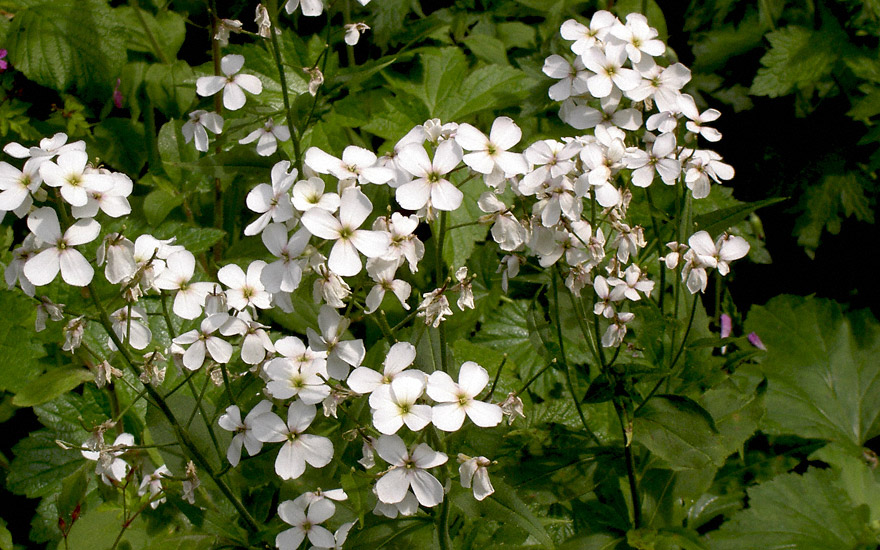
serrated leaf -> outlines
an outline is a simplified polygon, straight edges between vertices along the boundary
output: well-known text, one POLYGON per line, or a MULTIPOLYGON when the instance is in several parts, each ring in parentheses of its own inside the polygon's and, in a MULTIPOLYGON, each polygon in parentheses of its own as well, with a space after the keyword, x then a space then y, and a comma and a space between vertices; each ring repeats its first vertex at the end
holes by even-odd
POLYGON ((854 550, 874 547, 877 543, 876 535, 872 536, 867 528, 867 507, 857 508, 850 501, 845 492, 835 484, 833 471, 810 469, 805 475, 784 474, 748 490, 749 508, 737 513, 716 532, 712 534, 709 545, 712 550, 779 550, 796 548, 800 550, 854 550))
POLYGON ((31 382, 17 393, 13 399, 13 404, 19 407, 29 407, 47 402, 77 387, 84 382, 95 379, 93 375, 88 369, 80 367, 70 366, 50 370, 31 382))
POLYGON ((763 306, 753 306, 746 322, 746 331, 756 331, 769 350, 759 367, 769 383, 766 399, 767 411, 763 428, 774 433, 796 434, 800 437, 824 439, 860 448, 870 439, 880 434, 880 363, 876 360, 880 352, 880 326, 871 315, 845 315, 839 305, 829 300, 780 295, 763 306))
POLYGON ((31 80, 61 92, 74 88, 80 93, 98 97, 112 88, 126 60, 126 34, 115 13, 104 0, 28 0, 15 14, 4 47, 9 50, 9 59, 15 67, 31 80))
POLYGON ((121 171, 131 174, 138 174, 147 161, 147 154, 144 137, 144 128, 142 123, 126 118, 110 117, 96 125, 93 132, 94 140, 90 144, 89 150, 99 157, 102 162, 121 171))
POLYGON ((835 234, 839 233, 842 221, 841 210, 846 217, 855 217, 858 221, 873 222, 874 214, 869 197, 866 193, 865 185, 870 185, 856 172, 849 172, 842 174, 828 174, 823 177, 820 184, 808 186, 798 206, 803 212, 796 221, 794 232, 798 237, 798 244, 805 247, 810 255, 818 248, 823 231, 835 234))
POLYGON ((60 489, 62 480, 77 470, 86 461, 77 450, 63 450, 56 443, 57 433, 46 428, 30 433, 25 439, 18 442, 13 449, 14 457, 7 478, 7 487, 11 492, 33 498, 43 497, 57 493, 60 489))
POLYGON ((748 377, 743 371, 738 371, 733 376, 708 391, 700 398, 700 402, 712 416, 719 433, 720 444, 724 454, 728 455, 740 449, 748 438, 756 431, 765 411, 764 396, 766 392, 766 381, 755 377, 748 377))
POLYGON ((6 521, 0 518, 0 550, 13 550, 13 540, 11 534, 6 526, 6 521))
POLYGON ((507 57, 505 44, 496 37, 486 34, 471 34, 463 39, 464 43, 474 56, 481 60, 491 64, 504 65, 509 65, 509 61, 507 57))
MULTIPOLYGON (((122 509, 113 507, 108 504, 104 504, 94 510, 90 510, 74 523, 66 540, 65 547, 71 550, 85 550, 110 549, 123 527, 125 520, 122 509)), ((137 519, 126 527, 120 541, 120 548, 124 540, 129 548, 142 549, 149 538, 144 527, 143 520, 137 519)))
POLYGON ((763 67, 759 69, 751 88, 752 95, 775 97, 786 95, 797 89, 811 86, 829 76, 839 55, 840 48, 834 46, 838 35, 825 30, 818 31, 793 25, 768 33, 767 38, 771 45, 770 50, 760 59, 763 67))
POLYGON ((459 493, 459 498, 455 499, 457 504, 480 515, 499 522, 506 525, 511 524, 528 533, 544 548, 554 548, 555 545, 540 521, 519 497, 514 489, 501 479, 493 479, 492 481, 495 492, 482 501, 475 501, 470 493, 459 493))
POLYGON ((661 458, 667 461, 673 470, 690 469, 700 469, 712 465, 720 467, 727 456, 719 446, 717 429, 711 416, 702 406, 687 398, 675 395, 657 395, 650 400, 636 413, 633 425, 633 440, 645 446, 661 458))

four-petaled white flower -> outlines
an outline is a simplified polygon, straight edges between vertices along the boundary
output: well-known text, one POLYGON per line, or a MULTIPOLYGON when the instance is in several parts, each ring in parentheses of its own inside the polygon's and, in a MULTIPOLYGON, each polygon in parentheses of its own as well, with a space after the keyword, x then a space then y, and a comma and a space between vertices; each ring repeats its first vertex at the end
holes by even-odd
POLYGON ((430 406, 415 403, 425 392, 426 380, 424 374, 417 371, 407 371, 397 375, 388 386, 388 390, 375 395, 382 395, 374 400, 375 404, 373 412, 373 424, 377 430, 384 434, 389 435, 396 433, 404 424, 413 431, 419 431, 432 421, 432 410, 430 406))
POLYGON ((207 131, 210 130, 213 134, 218 135, 222 132, 223 124, 223 119, 219 114, 202 110, 195 110, 189 114, 189 120, 180 128, 187 144, 194 140, 195 147, 197 151, 204 152, 208 152, 208 136, 207 131))
POLYGON ((248 265, 247 273, 240 267, 234 264, 226 265, 218 271, 217 278, 228 287, 226 291, 227 304, 232 308, 241 311, 250 305, 262 309, 269 309, 271 305, 271 295, 266 291, 261 279, 261 273, 266 264, 261 260, 257 260, 248 265))
POLYGON ((273 166, 271 173, 271 185, 264 183, 258 184, 247 194, 246 203, 249 209, 262 215, 244 229, 244 234, 248 236, 259 234, 271 222, 281 223, 292 219, 294 215, 289 191, 298 174, 296 168, 289 172, 290 166, 290 161, 280 161, 273 166))
POLYGON ((243 68, 245 57, 237 54, 228 54, 221 59, 221 71, 226 76, 207 76, 198 78, 196 82, 196 90, 199 96, 211 96, 223 90, 223 103, 225 108, 235 111, 242 108, 246 102, 245 91, 255 95, 262 93, 262 83, 256 76, 238 73, 243 68))
POLYGON ((56 161, 46 161, 40 164, 40 174, 45 184, 51 187, 60 188, 60 192, 65 201, 73 206, 85 206, 88 201, 88 191, 105 192, 112 188, 114 182, 108 174, 92 171, 86 171, 88 156, 84 150, 71 150, 59 155, 56 161))
POLYGON ((312 423, 316 415, 316 407, 298 400, 289 405, 287 423, 273 412, 267 412, 254 418, 253 429, 257 439, 263 442, 284 442, 275 461, 275 471, 283 479, 296 479, 304 473, 306 463, 316 468, 322 468, 329 463, 333 455, 333 446, 329 438, 304 433, 312 423))
POLYGON ((254 419, 260 415, 271 411, 272 403, 267 400, 263 400, 252 408, 243 421, 239 407, 235 405, 228 406, 226 411, 218 420, 218 424, 223 429, 234 433, 227 451, 227 459, 232 467, 238 466, 241 456, 242 445, 247 451, 250 456, 254 456, 261 451, 263 442, 256 438, 253 428, 254 419))
POLYGON ((508 117, 498 117, 493 123, 488 139, 480 130, 468 124, 460 124, 456 133, 455 140, 464 150, 472 152, 463 155, 462 161, 474 170, 486 176, 486 184, 497 188, 504 178, 528 172, 529 166, 522 154, 510 152, 509 149, 518 143, 522 136, 522 130, 508 117))
POLYGON ((194 329, 174 338, 173 342, 179 345, 190 345, 183 355, 183 365, 190 370, 198 370, 204 362, 206 353, 210 354, 211 358, 218 363, 227 364, 231 358, 233 349, 231 344, 214 334, 231 319, 227 313, 215 313, 202 320, 199 329, 194 329))
POLYGON ((430 203, 433 208, 444 211, 454 211, 461 205, 464 193, 443 176, 452 171, 461 161, 463 154, 462 148, 453 140, 447 140, 440 143, 435 152, 433 160, 429 159, 427 152, 421 144, 412 144, 403 148, 398 155, 398 164, 417 179, 399 186, 396 191, 396 200, 404 208, 410 210, 418 210, 430 203))
POLYGON ((287 500, 278 505, 278 514, 281 519, 292 527, 278 534, 275 541, 276 546, 281 550, 297 550, 307 536, 314 548, 332 548, 336 546, 336 540, 333 534, 320 524, 332 517, 335 511, 335 506, 325 500, 315 503, 307 508, 293 500, 287 500))
POLYGON ((474 398, 488 385, 489 375, 485 369, 473 361, 462 363, 459 375, 459 381, 457 385, 448 374, 442 371, 432 372, 428 380, 427 393, 437 403, 433 408, 433 424, 442 431, 453 432, 461 428, 466 414, 479 427, 492 427, 498 425, 502 418, 501 408, 495 404, 485 403, 474 398))
POLYGON ((257 141, 256 152, 261 156, 271 156, 276 150, 278 141, 286 141, 290 139, 290 132, 288 127, 280 125, 275 125, 273 120, 269 118, 262 128, 258 128, 243 138, 239 140, 239 144, 248 144, 257 141))
POLYGON ((445 464, 448 458, 445 453, 435 451, 424 443, 417 445, 412 451, 408 451, 402 439, 395 435, 382 435, 376 443, 376 450, 380 457, 391 465, 391 469, 380 478, 375 487, 379 500, 390 505, 403 501, 411 487, 420 505, 432 507, 442 502, 444 493, 443 488, 439 481, 425 470, 445 464))
POLYGON ((195 268, 195 258, 192 253, 186 250, 182 250, 169 255, 166 261, 166 267, 155 280, 154 285, 161 290, 176 290, 172 309, 175 314, 185 319, 195 319, 201 314, 207 295, 212 289, 214 284, 209 282, 190 282, 193 276, 195 268))
POLYGON ((29 259, 24 265, 23 274, 35 286, 43 286, 53 281, 60 271, 63 281, 72 286, 84 287, 90 283, 94 275, 94 270, 84 256, 73 247, 93 241, 99 234, 100 226, 94 219, 82 219, 73 224, 62 234, 57 214, 52 208, 42 207, 31 213, 27 221, 28 228, 48 247, 29 259))
POLYGON ((303 214, 301 222, 313 235, 323 239, 335 241, 331 250, 328 261, 328 267, 340 276, 355 276, 361 271, 362 264, 358 251, 371 258, 385 255, 390 244, 390 236, 384 232, 360 229, 361 226, 372 211, 372 202, 358 189, 353 187, 345 190, 341 198, 338 218, 322 208, 312 208, 303 214))

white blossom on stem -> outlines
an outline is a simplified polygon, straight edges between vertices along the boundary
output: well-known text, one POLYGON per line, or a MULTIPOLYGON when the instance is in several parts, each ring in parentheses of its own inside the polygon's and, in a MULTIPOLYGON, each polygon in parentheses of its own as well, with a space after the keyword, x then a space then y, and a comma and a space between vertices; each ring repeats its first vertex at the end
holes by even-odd
POLYGON ((196 90, 199 96, 211 96, 223 90, 223 107, 232 111, 240 109, 245 105, 246 101, 245 91, 258 96, 262 91, 262 83, 256 76, 238 73, 243 68, 245 57, 237 54, 228 54, 221 59, 221 71, 224 76, 207 76, 198 78, 196 82, 196 90))
POLYGON ((227 451, 227 459, 232 467, 237 466, 240 461, 242 446, 248 451, 249 456, 255 456, 262 448, 263 442, 258 439, 254 433, 253 427, 254 419, 260 415, 271 411, 272 403, 264 399, 252 408, 243 421, 238 405, 230 405, 218 420, 218 424, 223 429, 234 433, 227 451))
POLYGON ((202 110, 195 110, 189 114, 189 120, 180 128, 187 144, 194 140, 194 144, 197 151, 204 152, 208 152, 208 135, 207 131, 211 131, 213 134, 218 135, 222 132, 224 119, 219 114, 202 110))
POLYGON ((489 380, 489 375, 485 369, 473 361, 467 361, 461 365, 458 383, 454 382, 448 374, 442 371, 433 371, 428 380, 427 393, 437 403, 433 408, 433 424, 442 431, 453 432, 461 429, 466 414, 478 427, 494 427, 502 421, 502 409, 497 405, 477 400, 476 396, 483 391, 489 380))
POLYGON ((494 493, 494 489, 489 478, 488 471, 491 461, 484 457, 472 457, 459 453, 458 460, 460 463, 459 471, 461 484, 463 488, 473 488, 474 498, 480 502, 490 495, 494 493))
POLYGON ((411 488, 421 506, 432 507, 442 502, 444 493, 443 488, 439 481, 425 470, 445 464, 448 458, 445 453, 433 451, 425 442, 408 451, 402 439, 395 435, 382 435, 376 443, 376 450, 380 457, 391 465, 391 469, 384 474, 376 484, 376 492, 380 501, 389 504, 402 502, 411 488))
POLYGON ((93 241, 99 235, 100 225, 93 219, 79 220, 68 228, 62 235, 57 213, 52 208, 42 207, 31 213, 27 221, 28 228, 48 247, 29 259, 24 266, 23 273, 34 286, 43 286, 53 281, 60 271, 63 281, 72 286, 84 287, 90 283, 94 275, 94 270, 84 256, 73 247, 93 241))
POLYGON ((290 171, 290 161, 280 161, 273 166, 271 173, 271 185, 263 183, 257 185, 247 194, 246 203, 249 209, 261 215, 244 229, 244 234, 248 236, 259 234, 271 222, 286 222, 294 217, 293 207, 289 191, 298 173, 296 169, 290 171))
POLYGON ((316 468, 322 468, 328 464, 333 456, 333 446, 329 438, 304 433, 312 423, 316 415, 316 407, 298 400, 289 405, 286 423, 274 412, 267 412, 254 418, 253 429, 257 439, 263 442, 284 442, 275 461, 275 471, 283 480, 296 479, 303 474, 307 463, 316 468))
POLYGON ((438 210, 449 211, 457 209, 462 203, 463 193, 444 176, 455 168, 464 156, 461 148, 454 140, 447 140, 440 143, 435 152, 433 160, 429 159, 428 155, 423 146, 414 144, 404 147, 399 153, 398 162, 401 167, 415 177, 415 179, 398 187, 396 191, 396 200, 404 208, 410 210, 418 210, 429 204, 438 210))

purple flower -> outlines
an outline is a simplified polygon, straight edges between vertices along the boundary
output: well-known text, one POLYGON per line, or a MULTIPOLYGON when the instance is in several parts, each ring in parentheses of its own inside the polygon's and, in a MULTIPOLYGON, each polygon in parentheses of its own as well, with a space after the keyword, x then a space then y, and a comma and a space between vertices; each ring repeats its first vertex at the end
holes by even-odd
POLYGON ((5 49, 0 49, 0 72, 2 72, 8 69, 9 65, 9 63, 5 58, 9 52, 5 49))

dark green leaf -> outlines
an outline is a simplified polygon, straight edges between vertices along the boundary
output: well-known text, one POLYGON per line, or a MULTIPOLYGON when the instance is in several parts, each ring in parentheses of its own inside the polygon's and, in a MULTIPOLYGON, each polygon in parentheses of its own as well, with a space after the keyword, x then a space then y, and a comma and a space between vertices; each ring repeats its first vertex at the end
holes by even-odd
POLYGON ((190 66, 185 61, 179 60, 171 64, 151 64, 145 74, 146 91, 148 96, 155 107, 170 117, 179 117, 185 115, 195 99, 194 74, 190 66))
POLYGON ((699 215, 694 218, 694 224, 698 230, 704 230, 714 236, 747 218, 753 212, 761 208, 784 201, 787 198, 781 197, 762 200, 751 203, 743 203, 739 205, 699 215))
MULTIPOLYGON (((60 490, 62 481, 80 467, 85 460, 78 450, 64 450, 56 444, 57 433, 50 430, 42 429, 32 433, 26 438, 17 443, 13 449, 15 457, 11 464, 7 479, 7 487, 11 492, 33 498, 43 497, 55 494, 60 490)), ((78 441, 72 443, 82 443, 78 441)))
POLYGON ((840 306, 832 301, 781 295, 762 306, 753 307, 746 323, 746 331, 756 331, 769 350, 760 366, 769 383, 766 399, 767 411, 764 428, 775 433, 791 433, 801 437, 825 439, 860 448, 870 439, 880 434, 880 363, 876 360, 880 352, 880 327, 872 316, 845 316, 840 306))
POLYGON ((143 205, 144 213, 148 222, 151 225, 155 226, 161 223, 175 207, 179 206, 183 202, 183 198, 178 195, 173 195, 162 189, 155 189, 145 197, 143 205))
POLYGON ((710 465, 721 466, 726 455, 720 447, 716 427, 710 414, 701 406, 692 400, 681 396, 671 395, 657 395, 645 404, 636 414, 633 425, 633 440, 645 446, 660 457, 667 461, 672 469, 700 469, 710 465))

